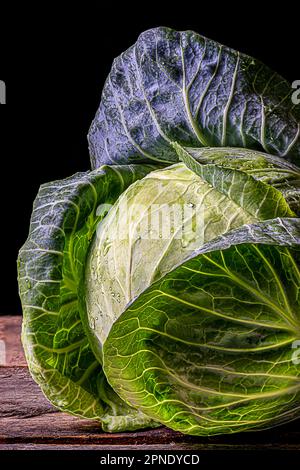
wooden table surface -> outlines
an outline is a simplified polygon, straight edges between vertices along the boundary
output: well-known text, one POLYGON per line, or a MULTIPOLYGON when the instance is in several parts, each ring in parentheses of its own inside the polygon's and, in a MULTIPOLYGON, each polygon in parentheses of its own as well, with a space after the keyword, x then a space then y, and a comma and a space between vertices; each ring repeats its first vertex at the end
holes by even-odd
POLYGON ((254 450, 300 450, 300 420, 274 429, 262 432, 243 433, 230 436, 220 436, 212 438, 197 438, 183 435, 165 428, 135 432, 111 434, 103 433, 98 425, 91 421, 74 417, 58 411, 48 402, 30 376, 27 368, 20 341, 21 317, 3 316, 0 319, 0 450, 24 449, 49 450, 54 449, 79 450, 128 450, 132 449, 147 450, 196 450, 200 451, 221 450, 254 450))

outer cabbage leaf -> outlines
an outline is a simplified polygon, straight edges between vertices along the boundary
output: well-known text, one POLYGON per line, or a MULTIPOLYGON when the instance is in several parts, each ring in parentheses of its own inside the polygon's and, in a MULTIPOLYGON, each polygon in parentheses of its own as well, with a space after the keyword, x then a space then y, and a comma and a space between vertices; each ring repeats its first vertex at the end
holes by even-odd
MULTIPOLYGON (((299 167, 272 155, 241 148, 184 148, 176 142, 172 144, 178 156, 192 171, 201 176, 205 174, 209 177, 211 165, 215 165, 222 168, 219 172, 221 178, 233 174, 233 170, 243 171, 244 175, 240 175, 239 180, 243 179, 245 185, 253 178, 258 181, 268 184, 280 191, 292 210, 298 215, 300 215, 300 172, 299 167)), ((210 176, 210 180, 216 177, 216 174, 210 176)), ((253 185, 251 191, 255 191, 253 185)))
POLYGON ((23 320, 22 339, 30 372, 48 399, 58 408, 76 415, 101 421, 103 429, 110 431, 129 430, 156 425, 152 420, 123 402, 107 383, 96 350, 92 351, 93 343, 89 341, 89 328, 82 322, 78 291, 85 267, 85 261, 88 249, 98 223, 105 214, 103 211, 98 217, 97 207, 101 204, 112 204, 127 187, 150 171, 152 167, 144 165, 118 167, 103 167, 92 172, 77 174, 64 180, 42 185, 34 204, 29 236, 19 255, 18 261, 19 275, 19 286, 24 316, 23 320))
POLYGON ((126 402, 140 409, 150 417, 176 430, 193 435, 210 435, 265 428, 298 418, 300 414, 300 367, 293 359, 295 341, 300 339, 300 250, 300 219, 277 219, 243 226, 209 242, 191 254, 190 258, 143 292, 115 322, 104 345, 104 371, 111 385, 126 402))
POLYGON ((170 143, 177 140, 183 146, 205 147, 241 147, 260 150, 282 157, 299 164, 300 146, 300 105, 294 105, 291 98, 293 90, 288 82, 257 60, 190 31, 178 32, 162 26, 142 33, 135 44, 115 60, 103 90, 101 102, 89 132, 90 157, 94 168, 104 163, 121 163, 151 161, 175 162, 178 158, 170 143))

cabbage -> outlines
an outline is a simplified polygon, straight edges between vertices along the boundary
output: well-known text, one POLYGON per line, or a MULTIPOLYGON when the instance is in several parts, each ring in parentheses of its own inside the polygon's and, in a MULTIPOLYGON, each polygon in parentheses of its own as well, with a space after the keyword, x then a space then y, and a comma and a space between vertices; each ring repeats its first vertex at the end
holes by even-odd
POLYGON ((296 164, 299 158, 299 107, 282 98, 287 95, 287 83, 254 60, 190 32, 178 33, 166 28, 158 28, 142 34, 136 45, 115 61, 104 90, 101 103, 89 135, 93 170, 41 186, 34 205, 28 238, 18 257, 19 287, 23 310, 22 340, 30 372, 50 401, 61 410, 99 422, 104 430, 112 432, 164 425, 187 434, 210 435, 266 428, 295 419, 300 415, 300 369, 297 349, 300 344, 300 170, 296 164))

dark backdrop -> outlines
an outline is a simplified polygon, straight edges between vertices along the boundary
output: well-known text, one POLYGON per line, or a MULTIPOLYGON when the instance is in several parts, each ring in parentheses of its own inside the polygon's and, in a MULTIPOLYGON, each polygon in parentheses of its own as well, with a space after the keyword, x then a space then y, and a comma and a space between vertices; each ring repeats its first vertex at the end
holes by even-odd
POLYGON ((89 161, 86 135, 99 103, 102 86, 109 71, 113 58, 134 43, 139 33, 148 28, 163 25, 182 30, 190 29, 258 58, 292 81, 300 78, 299 11, 286 2, 264 13, 256 6, 245 2, 239 3, 239 10, 233 7, 220 9, 215 2, 208 2, 206 9, 201 1, 195 9, 190 3, 170 7, 169 11, 161 12, 161 7, 148 3, 139 3, 139 8, 125 5, 121 8, 116 4, 102 9, 100 1, 82 8, 73 6, 69 9, 29 7, 26 1, 26 9, 15 5, 15 10, 8 13, 4 12, 2 6, 0 37, 0 80, 5 80, 7 87, 7 105, 0 106, 1 206, 1 273, 0 314, 14 314, 21 313, 16 284, 16 262, 17 252, 27 235, 32 202, 41 183, 68 176, 76 171, 89 169, 89 161))

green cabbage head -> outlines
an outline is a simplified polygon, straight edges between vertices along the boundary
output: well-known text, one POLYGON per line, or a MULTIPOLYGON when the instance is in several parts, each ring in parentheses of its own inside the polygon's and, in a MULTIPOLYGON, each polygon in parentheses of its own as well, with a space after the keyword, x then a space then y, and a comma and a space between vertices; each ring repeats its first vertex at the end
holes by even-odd
POLYGON ((288 82, 257 60, 190 31, 180 32, 160 27, 142 33, 135 44, 115 59, 103 89, 100 104, 88 135, 92 170, 41 186, 34 204, 28 238, 18 257, 19 288, 23 311, 22 340, 30 372, 50 401, 61 410, 99 422, 104 431, 127 431, 164 425, 187 434, 205 436, 268 428, 300 417, 300 105, 292 102, 293 90, 288 82))

